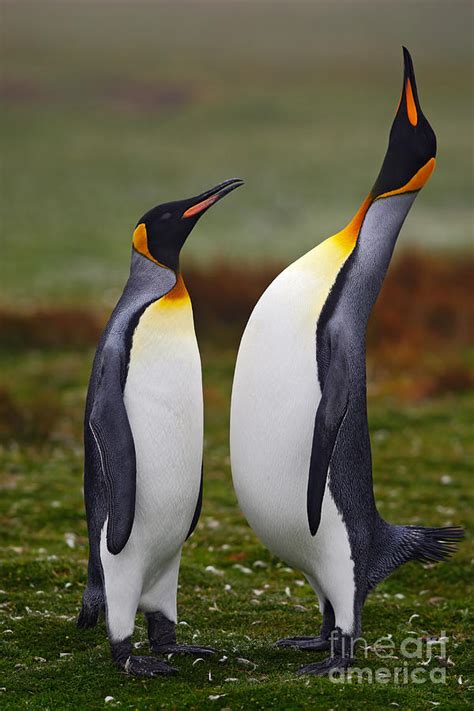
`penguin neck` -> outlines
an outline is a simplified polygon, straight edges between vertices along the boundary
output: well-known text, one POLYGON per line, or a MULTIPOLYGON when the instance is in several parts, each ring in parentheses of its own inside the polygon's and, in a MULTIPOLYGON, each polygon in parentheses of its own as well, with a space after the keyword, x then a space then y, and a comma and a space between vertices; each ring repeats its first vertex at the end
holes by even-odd
POLYGON ((351 298, 346 305, 349 311, 357 312, 358 318, 362 317, 367 320, 379 293, 401 228, 415 198, 417 193, 411 192, 375 200, 371 203, 364 216, 353 252, 347 263, 347 280, 351 287, 351 298))
POLYGON ((133 250, 132 251, 130 274, 121 297, 114 311, 114 317, 115 327, 121 328, 122 320, 129 312, 140 313, 142 309, 166 295, 175 287, 177 280, 177 274, 171 269, 156 263, 133 250))
POLYGON ((178 275, 178 271, 165 266, 149 259, 132 248, 131 263, 129 277, 127 284, 127 288, 132 288, 133 290, 144 291, 148 293, 156 293, 158 298, 163 296, 163 291, 164 285, 173 287, 176 283, 178 275))

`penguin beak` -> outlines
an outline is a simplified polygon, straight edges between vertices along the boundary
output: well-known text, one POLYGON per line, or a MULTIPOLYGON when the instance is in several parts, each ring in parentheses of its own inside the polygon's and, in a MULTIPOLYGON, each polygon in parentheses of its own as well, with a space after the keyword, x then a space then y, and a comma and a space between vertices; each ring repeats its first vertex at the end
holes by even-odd
POLYGON ((199 216, 211 206, 236 188, 239 187, 245 183, 240 179, 231 179, 222 183, 194 198, 190 201, 192 204, 183 214, 181 219, 199 216))
POLYGON ((421 109, 419 102, 414 71, 412 58, 406 47, 403 47, 404 63, 404 73, 402 93, 398 108, 405 112, 409 122, 413 127, 417 126, 421 109))

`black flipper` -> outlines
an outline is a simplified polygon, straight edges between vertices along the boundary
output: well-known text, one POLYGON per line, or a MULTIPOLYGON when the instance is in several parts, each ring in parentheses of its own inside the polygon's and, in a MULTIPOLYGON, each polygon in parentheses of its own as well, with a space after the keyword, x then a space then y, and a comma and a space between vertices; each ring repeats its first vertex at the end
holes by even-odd
POLYGON ((123 399, 122 384, 122 370, 125 366, 118 347, 106 345, 102 353, 100 376, 89 421, 89 425, 100 453, 101 464, 107 491, 108 516, 107 535, 107 548, 113 554, 118 554, 126 545, 132 529, 135 511, 136 481, 136 462, 134 442, 123 399))
POLYGON ((330 362, 315 420, 309 472, 307 495, 307 509, 308 519, 311 535, 315 536, 320 523, 322 503, 327 479, 328 470, 340 427, 347 409, 349 394, 349 371, 343 347, 336 343, 331 346, 330 362))
POLYGON ((200 487, 196 507, 191 524, 190 528, 187 535, 186 540, 191 536, 195 529, 199 520, 202 508, 203 490, 203 464, 201 470, 201 474, 200 487))

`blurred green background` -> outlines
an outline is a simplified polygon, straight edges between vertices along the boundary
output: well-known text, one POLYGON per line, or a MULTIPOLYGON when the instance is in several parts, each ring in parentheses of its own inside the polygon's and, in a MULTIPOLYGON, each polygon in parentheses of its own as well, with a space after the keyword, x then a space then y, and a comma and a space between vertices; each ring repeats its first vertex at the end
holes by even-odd
MULTIPOLYGON (((273 649, 276 637, 316 633, 321 622, 314 595, 299 573, 288 568, 259 543, 239 510, 232 487, 228 446, 229 399, 236 351, 247 316, 267 284, 282 267, 346 224, 372 185, 380 166, 401 88, 403 43, 412 51, 422 107, 438 135, 438 167, 407 219, 368 332, 368 390, 376 504, 388 522, 435 526, 462 525, 472 534, 474 390, 472 212, 473 165, 472 142, 473 99, 472 6, 471 2, 407 1, 192 0, 99 2, 2 2, 1 150, 0 371, 0 705, 2 709, 103 709, 105 704, 126 709, 239 709, 466 708, 473 683, 470 612, 474 594, 470 570, 474 554, 471 535, 452 560, 436 566, 407 564, 370 595, 364 611, 364 635, 369 644, 390 633, 398 646, 408 633, 424 640, 448 634, 447 684, 333 684, 327 679, 296 678, 295 669, 311 660, 302 653, 273 649), (172 659, 182 673, 174 680, 134 680, 121 675, 111 664, 104 623, 84 633, 74 627, 86 578, 88 543, 82 497, 82 420, 87 383, 96 342, 128 274, 132 230, 138 218, 154 204, 190 196, 234 175, 245 179, 246 185, 207 214, 183 249, 183 272, 192 298, 203 364, 205 408, 204 504, 197 531, 184 548, 179 595, 180 639, 217 646, 219 658, 194 665, 191 659, 172 659)), ((146 649, 144 621, 138 615, 135 641, 146 649)), ((375 672, 381 663, 372 648, 363 664, 375 672)), ((401 662, 394 658, 382 661, 391 672, 401 662)))
POLYGON ((267 259, 290 261, 345 225, 371 186, 379 168, 402 85, 402 43, 413 53, 422 107, 435 128, 439 144, 438 169, 411 214, 401 237, 401 245, 453 250, 465 247, 472 238, 472 6, 470 2, 409 1, 311 2, 277 0, 133 2, 42 2, 3 3, 3 39, 4 51, 2 135, 3 148, 2 265, 3 300, 24 303, 65 300, 114 301, 127 274, 131 232, 138 218, 154 204, 195 194, 227 177, 242 176, 248 184, 204 219, 187 244, 184 259, 202 264, 219 257, 258 266, 267 259))

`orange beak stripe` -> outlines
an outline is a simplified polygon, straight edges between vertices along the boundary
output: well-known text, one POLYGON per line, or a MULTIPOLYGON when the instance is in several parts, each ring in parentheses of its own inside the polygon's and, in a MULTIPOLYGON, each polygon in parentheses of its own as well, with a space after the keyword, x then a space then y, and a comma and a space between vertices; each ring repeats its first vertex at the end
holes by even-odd
POLYGON ((187 209, 182 215, 182 219, 186 218, 191 217, 198 214, 211 205, 216 202, 220 198, 219 193, 218 193, 206 199, 187 209))
POLYGON ((413 95, 410 79, 407 77, 406 86, 406 93, 407 113, 409 121, 412 126, 416 126, 418 121, 417 111, 413 95))

